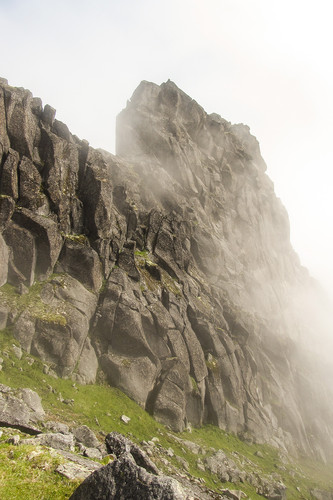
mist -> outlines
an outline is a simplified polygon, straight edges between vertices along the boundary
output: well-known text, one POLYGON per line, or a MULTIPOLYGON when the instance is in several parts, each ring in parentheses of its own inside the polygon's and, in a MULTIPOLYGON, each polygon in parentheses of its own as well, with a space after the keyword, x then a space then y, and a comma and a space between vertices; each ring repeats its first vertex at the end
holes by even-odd
POLYGON ((94 146, 114 152, 115 118, 141 80, 153 81, 159 84, 169 78, 200 103, 209 112, 216 112, 233 123, 246 123, 258 139, 277 193, 287 208, 290 217, 292 242, 303 263, 333 296, 332 232, 327 229, 331 227, 332 199, 328 191, 332 178, 333 153, 331 148, 333 101, 331 90, 333 81, 332 69, 329 63, 333 36, 329 24, 332 12, 330 2, 278 2, 231 0, 201 2, 185 0, 180 3, 172 0, 165 5, 148 0, 139 3, 127 0, 120 4, 102 0, 93 5, 88 1, 57 2, 57 9, 51 1, 18 0, 14 2, 1 2, 0 17, 6 48, 2 55, 1 74, 12 85, 25 86, 57 109, 57 118, 68 125, 71 131, 94 146))

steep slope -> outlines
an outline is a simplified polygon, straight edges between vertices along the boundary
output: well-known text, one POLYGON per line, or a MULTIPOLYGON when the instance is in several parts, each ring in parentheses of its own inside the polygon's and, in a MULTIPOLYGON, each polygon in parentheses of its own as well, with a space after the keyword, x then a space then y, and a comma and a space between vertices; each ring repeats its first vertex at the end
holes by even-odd
POLYGON ((25 90, 10 87, 2 79, 0 100, 1 184, 1 284, 8 282, 24 295, 18 295, 8 284, 1 288, 3 325, 9 325, 24 349, 52 364, 58 374, 86 383, 94 382, 99 366, 111 385, 118 387, 154 415, 157 420, 181 431, 188 423, 195 425, 209 422, 249 438, 295 451, 314 452, 323 457, 332 452, 332 410, 329 404, 328 385, 315 368, 300 340, 306 330, 294 300, 301 290, 315 297, 314 285, 290 245, 288 217, 267 176, 257 141, 245 125, 232 125, 217 115, 207 115, 203 109, 170 81, 160 86, 146 82, 141 83, 117 122, 117 156, 91 147, 71 134, 66 126, 55 119, 55 111, 25 90))

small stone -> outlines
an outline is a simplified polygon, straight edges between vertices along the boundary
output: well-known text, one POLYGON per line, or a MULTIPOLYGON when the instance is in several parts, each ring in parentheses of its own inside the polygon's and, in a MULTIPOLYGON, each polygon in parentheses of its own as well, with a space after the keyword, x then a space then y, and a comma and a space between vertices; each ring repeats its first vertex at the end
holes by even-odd
POLYGON ((155 442, 159 442, 159 438, 158 437, 154 437, 150 440, 155 443, 155 442))
POLYGON ((15 446, 19 444, 20 438, 20 436, 19 435, 15 435, 11 437, 6 440, 6 443, 15 445, 15 446))
POLYGON ((44 364, 43 367, 43 372, 44 374, 48 374, 50 369, 50 367, 48 365, 44 364))
POLYGON ((184 470, 189 471, 189 465, 187 461, 183 458, 179 456, 176 456, 177 461, 181 464, 184 470))
POLYGON ((127 415, 122 415, 120 419, 126 424, 128 424, 130 421, 131 420, 130 417, 126 416, 127 415))
POLYGON ((85 446, 80 442, 79 441, 76 445, 79 451, 79 453, 84 454, 85 450, 86 450, 86 446, 85 446))
POLYGON ((205 467, 201 460, 199 458, 197 461, 197 468, 203 472, 205 471, 205 467))
POLYGON ((167 455, 167 456, 172 457, 174 456, 174 450, 172 448, 168 448, 167 453, 166 451, 167 455))
POLYGON ((20 295, 24 295, 28 293, 29 291, 28 287, 27 287, 22 283, 20 283, 17 288, 17 290, 20 295))
POLYGON ((21 348, 15 345, 13 345, 12 348, 14 355, 20 360, 22 357, 23 353, 21 348))
POLYGON ((83 454, 85 454, 83 455, 89 458, 102 460, 102 453, 96 448, 86 448, 83 454))
POLYGON ((264 458, 264 456, 261 451, 257 450, 254 454, 256 456, 260 458, 264 458))
POLYGON ((38 456, 42 453, 41 449, 40 451, 33 450, 32 452, 28 454, 26 458, 30 461, 34 459, 34 458, 38 456))

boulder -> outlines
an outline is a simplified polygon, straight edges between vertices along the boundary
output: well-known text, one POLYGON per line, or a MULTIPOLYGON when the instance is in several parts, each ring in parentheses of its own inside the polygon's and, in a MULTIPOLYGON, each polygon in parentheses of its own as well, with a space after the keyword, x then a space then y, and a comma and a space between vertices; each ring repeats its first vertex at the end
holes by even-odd
POLYGON ((177 481, 169 477, 163 476, 157 476, 149 473, 143 468, 137 465, 132 456, 128 453, 124 453, 121 457, 113 462, 93 473, 77 488, 70 498, 70 500, 101 500, 107 498, 124 498, 142 500, 185 500, 189 497, 177 481))
POLYGON ((130 453, 134 459, 137 465, 138 465, 146 470, 151 473, 158 474, 159 470, 143 450, 133 443, 132 441, 121 434, 116 432, 111 432, 105 437, 105 442, 108 452, 114 454, 117 458, 121 457, 125 453, 130 453))
POLYGON ((69 451, 74 451, 74 438, 72 434, 54 433, 44 433, 46 434, 41 434, 33 439, 21 441, 26 444, 39 444, 53 449, 69 451))
POLYGON ((100 363, 103 370, 106 374, 110 385, 117 387, 142 406, 145 407, 146 402, 149 394, 153 388, 157 373, 157 367, 148 356, 140 356, 136 357, 128 356, 121 356, 111 352, 101 356, 100 363))
POLYGON ((100 444, 95 435, 94 432, 85 425, 81 425, 83 426, 78 427, 73 430, 73 434, 76 440, 84 445, 89 448, 95 448, 100 444))
POLYGON ((45 413, 42 407, 40 399, 37 393, 29 389, 16 390, 0 384, 0 422, 2 426, 4 426, 16 428, 28 433, 35 434, 40 432, 35 426, 35 424, 43 420, 45 413))

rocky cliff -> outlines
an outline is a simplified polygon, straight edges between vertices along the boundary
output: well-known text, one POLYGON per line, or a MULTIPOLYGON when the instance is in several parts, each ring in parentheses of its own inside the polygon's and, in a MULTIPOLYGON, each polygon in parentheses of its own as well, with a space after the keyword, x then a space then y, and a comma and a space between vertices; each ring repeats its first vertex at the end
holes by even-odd
POLYGON ((55 110, 22 88, 12 88, 2 78, 0 96, 0 156, 1 160, 0 201, 0 243, 1 325, 10 327, 23 348, 52 365, 58 375, 93 384, 97 375, 125 392, 160 421, 179 431, 189 424, 197 426, 208 422, 259 442, 268 442, 284 449, 316 454, 324 458, 332 453, 333 443, 331 396, 326 372, 320 374, 302 339, 309 326, 300 312, 295 298, 305 291, 314 296, 315 286, 290 245, 288 216, 268 179, 258 143, 245 125, 232 125, 216 114, 208 115, 198 104, 169 81, 160 86, 143 81, 117 119, 117 156, 93 148, 70 133, 66 125, 55 119, 55 110))

